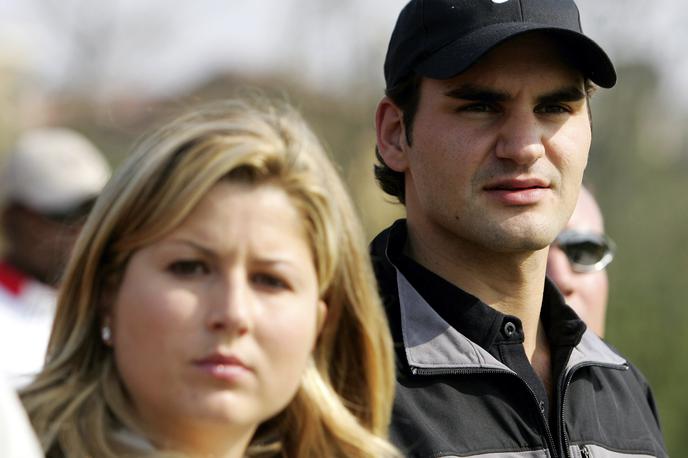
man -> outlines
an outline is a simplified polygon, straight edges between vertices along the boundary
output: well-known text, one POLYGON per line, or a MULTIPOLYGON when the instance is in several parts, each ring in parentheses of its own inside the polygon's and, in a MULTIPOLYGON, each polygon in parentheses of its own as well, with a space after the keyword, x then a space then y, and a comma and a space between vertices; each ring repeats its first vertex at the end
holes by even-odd
POLYGON ((598 335, 604 337, 606 311, 608 296, 608 280, 606 266, 613 260, 615 249, 614 242, 604 234, 604 227, 602 214, 594 197, 584 186, 580 193, 575 209, 564 230, 550 247, 547 264, 547 275, 560 290, 567 304, 571 306, 588 327, 598 335))
POLYGON ((4 258, 0 263, 0 368, 15 386, 25 384, 42 367, 55 309, 56 287, 76 237, 93 202, 109 178, 109 166, 96 148, 81 135, 71 130, 56 128, 42 128, 25 132, 11 149, 5 165, 2 182, 4 197, 1 223, 4 240, 4 258))
POLYGON ((378 165, 375 173, 383 189, 405 203, 407 218, 396 223, 373 240, 371 250, 398 354, 397 392, 391 438, 409 457, 471 456, 494 457, 666 456, 653 401, 641 374, 585 327, 545 276, 548 246, 565 225, 575 206, 592 138, 588 100, 593 84, 608 88, 615 84, 615 70, 605 53, 581 32, 577 7, 572 0, 413 0, 402 10, 392 35, 385 62, 386 95, 379 104, 376 115, 378 165))

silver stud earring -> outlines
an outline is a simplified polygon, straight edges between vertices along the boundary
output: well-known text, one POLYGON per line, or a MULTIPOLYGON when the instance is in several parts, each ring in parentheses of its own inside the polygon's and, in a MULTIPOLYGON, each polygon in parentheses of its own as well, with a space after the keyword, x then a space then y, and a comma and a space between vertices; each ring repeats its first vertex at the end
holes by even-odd
POLYGON ((109 324, 105 323, 101 328, 101 338, 104 343, 109 346, 113 343, 111 342, 112 335, 111 330, 109 326, 109 324))

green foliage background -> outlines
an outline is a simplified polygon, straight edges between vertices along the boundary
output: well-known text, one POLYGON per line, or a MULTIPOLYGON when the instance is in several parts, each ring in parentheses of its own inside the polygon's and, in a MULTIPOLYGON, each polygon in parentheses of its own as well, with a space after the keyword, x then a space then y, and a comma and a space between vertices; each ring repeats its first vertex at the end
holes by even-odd
POLYGON ((586 176, 601 204, 606 220, 607 231, 618 244, 618 257, 610 267, 610 301, 607 322, 607 340, 619 349, 642 370, 652 385, 659 409, 666 440, 672 456, 685 456, 688 425, 688 399, 682 391, 688 376, 687 345, 684 332, 688 323, 688 309, 685 302, 688 271, 688 165, 686 126, 688 120, 684 111, 658 93, 657 77, 650 66, 635 65, 619 69, 620 78, 618 87, 597 96, 593 103, 594 131, 593 145, 586 176))

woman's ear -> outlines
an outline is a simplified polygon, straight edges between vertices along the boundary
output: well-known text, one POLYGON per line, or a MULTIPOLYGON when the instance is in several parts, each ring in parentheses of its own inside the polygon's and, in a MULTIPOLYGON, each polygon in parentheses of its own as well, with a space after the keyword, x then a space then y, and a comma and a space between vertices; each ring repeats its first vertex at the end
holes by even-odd
POLYGON ((100 330, 101 339, 104 344, 109 347, 113 347, 113 338, 112 321, 110 315, 105 315, 102 320, 100 330))
POLYGON ((385 164, 391 169, 397 172, 403 172, 408 168, 408 163, 406 153, 406 134, 402 111, 390 98, 384 97, 379 103, 377 108, 375 122, 376 120, 377 149, 385 164))
POLYGON ((320 335, 324 327, 326 321, 328 309, 327 304, 323 300, 319 300, 317 306, 316 326, 318 327, 316 329, 318 337, 320 335))
POLYGON ((114 326, 113 328, 116 297, 117 292, 116 283, 112 277, 109 277, 104 283, 102 291, 100 295, 100 331, 101 339, 106 346, 113 347, 114 341, 114 326))

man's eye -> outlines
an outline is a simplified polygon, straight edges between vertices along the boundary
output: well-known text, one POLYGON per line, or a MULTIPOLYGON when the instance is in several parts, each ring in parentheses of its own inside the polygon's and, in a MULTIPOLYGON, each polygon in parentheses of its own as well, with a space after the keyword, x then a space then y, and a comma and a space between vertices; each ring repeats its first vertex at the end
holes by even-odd
POLYGON ((174 274, 180 276, 195 276, 205 274, 209 272, 209 267, 204 262, 196 260, 180 260, 174 262, 169 265, 168 270, 174 274))
POLYGON ((273 289, 288 289, 289 287, 288 283, 279 277, 275 275, 266 273, 259 273, 252 275, 251 280, 256 284, 261 287, 273 289))
POLYGON ((483 103, 473 103, 471 104, 465 105, 458 108, 457 111, 462 112, 468 112, 483 113, 496 112, 497 108, 491 104, 483 103))
POLYGON ((539 113, 548 114, 557 114, 570 113, 571 109, 564 105, 555 104, 551 105, 545 105, 537 107, 535 111, 539 113))

